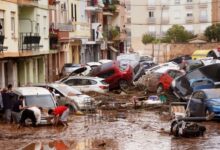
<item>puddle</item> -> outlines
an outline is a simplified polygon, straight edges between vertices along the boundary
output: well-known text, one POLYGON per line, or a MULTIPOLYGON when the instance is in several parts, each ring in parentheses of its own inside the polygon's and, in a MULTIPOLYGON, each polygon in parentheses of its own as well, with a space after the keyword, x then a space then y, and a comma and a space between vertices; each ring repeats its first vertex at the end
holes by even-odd
POLYGON ((85 139, 87 140, 83 140, 69 141, 57 140, 46 142, 37 142, 29 144, 26 146, 20 149, 21 150, 95 150, 108 149, 117 150, 117 142, 113 141, 115 140, 108 139, 104 139, 100 140, 96 139, 85 139))

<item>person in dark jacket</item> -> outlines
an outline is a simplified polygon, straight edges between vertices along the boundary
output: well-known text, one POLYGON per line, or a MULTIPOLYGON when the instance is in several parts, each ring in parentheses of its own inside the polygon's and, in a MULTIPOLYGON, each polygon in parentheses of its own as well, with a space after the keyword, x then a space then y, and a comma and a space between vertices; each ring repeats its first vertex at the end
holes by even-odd
POLYGON ((11 111, 14 105, 14 104, 16 97, 12 90, 12 85, 10 84, 9 83, 8 88, 6 92, 2 92, 2 96, 3 104, 4 108, 3 106, 4 113, 4 117, 5 121, 9 123, 9 122, 13 121, 11 119, 11 111))
POLYGON ((22 109, 23 111, 26 107, 23 106, 24 98, 25 97, 21 95, 18 100, 14 103, 14 105, 12 109, 12 118, 13 122, 18 123, 19 123, 20 117, 21 119, 21 115, 22 109))

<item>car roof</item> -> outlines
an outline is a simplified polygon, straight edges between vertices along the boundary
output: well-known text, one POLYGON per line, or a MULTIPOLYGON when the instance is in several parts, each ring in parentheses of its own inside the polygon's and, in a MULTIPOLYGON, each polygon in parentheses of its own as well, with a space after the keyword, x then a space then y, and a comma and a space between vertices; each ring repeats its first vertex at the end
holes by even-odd
POLYGON ((32 95, 46 95, 51 94, 47 89, 40 87, 19 87, 13 90, 14 92, 14 93, 25 96, 32 95))

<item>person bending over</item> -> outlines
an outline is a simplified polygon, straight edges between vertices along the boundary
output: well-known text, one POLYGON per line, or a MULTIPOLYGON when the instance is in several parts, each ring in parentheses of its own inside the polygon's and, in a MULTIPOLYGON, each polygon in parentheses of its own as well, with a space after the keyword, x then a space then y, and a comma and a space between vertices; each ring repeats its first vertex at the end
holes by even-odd
POLYGON ((54 125, 62 124, 64 126, 68 126, 67 121, 69 114, 70 109, 69 111, 69 105, 67 104, 64 106, 59 106, 53 109, 50 109, 48 112, 49 115, 53 115, 54 117, 54 125))
POLYGON ((39 108, 34 106, 32 107, 31 107, 24 109, 21 115, 20 124, 20 126, 24 126, 26 125, 25 121, 27 120, 25 119, 30 119, 32 123, 32 126, 35 127, 40 123, 41 119, 41 112, 42 108, 39 108))

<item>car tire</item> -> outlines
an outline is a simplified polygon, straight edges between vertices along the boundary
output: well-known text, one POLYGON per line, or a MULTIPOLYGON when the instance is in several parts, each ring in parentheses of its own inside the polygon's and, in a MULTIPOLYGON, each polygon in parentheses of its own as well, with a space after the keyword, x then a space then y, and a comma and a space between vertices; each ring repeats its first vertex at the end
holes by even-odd
POLYGON ((121 90, 127 92, 129 88, 129 83, 125 80, 120 80, 119 82, 119 86, 121 90))
POLYGON ((162 93, 164 90, 162 83, 161 85, 160 83, 158 87, 157 88, 157 92, 156 90, 157 94, 158 94, 162 93))

